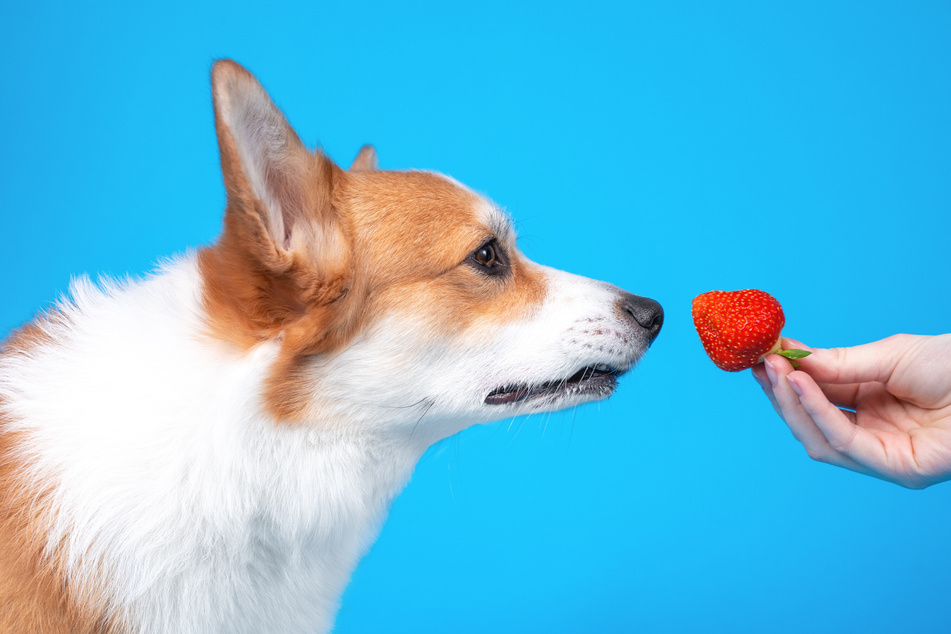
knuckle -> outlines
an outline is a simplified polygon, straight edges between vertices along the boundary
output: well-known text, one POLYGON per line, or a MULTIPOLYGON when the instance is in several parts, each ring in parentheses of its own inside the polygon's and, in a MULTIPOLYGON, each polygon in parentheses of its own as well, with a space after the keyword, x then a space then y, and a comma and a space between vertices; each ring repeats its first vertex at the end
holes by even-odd
POLYGON ((901 333, 895 334, 888 337, 885 339, 890 343, 895 344, 899 346, 904 346, 910 343, 914 338, 912 335, 901 333))
POLYGON ((829 348, 828 351, 832 360, 836 365, 841 364, 845 360, 848 355, 848 348, 840 347, 829 348))
POLYGON ((830 447, 835 451, 839 453, 847 453, 850 443, 837 439, 830 441, 830 447))
POLYGON ((811 459, 818 462, 827 462, 828 458, 828 453, 825 447, 816 447, 806 446, 805 449, 808 456, 811 459))
POLYGON ((849 353, 849 348, 838 347, 839 348, 828 348, 829 360, 828 364, 830 371, 833 375, 832 379, 834 382, 838 381, 842 373, 843 368, 848 367, 849 353))
POLYGON ((829 439, 829 445, 836 452, 848 455, 850 449, 853 443, 853 441, 858 430, 854 425, 850 430, 847 436, 843 437, 834 437, 829 439))

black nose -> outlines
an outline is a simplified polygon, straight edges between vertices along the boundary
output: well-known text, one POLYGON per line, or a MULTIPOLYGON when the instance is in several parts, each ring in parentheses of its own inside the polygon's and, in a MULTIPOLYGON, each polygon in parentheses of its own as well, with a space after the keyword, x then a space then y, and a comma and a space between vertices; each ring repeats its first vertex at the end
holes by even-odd
POLYGON ((618 306, 623 315, 637 323, 641 327, 648 331, 651 343, 655 340, 662 327, 664 315, 661 305, 653 299, 626 293, 618 301, 618 306))

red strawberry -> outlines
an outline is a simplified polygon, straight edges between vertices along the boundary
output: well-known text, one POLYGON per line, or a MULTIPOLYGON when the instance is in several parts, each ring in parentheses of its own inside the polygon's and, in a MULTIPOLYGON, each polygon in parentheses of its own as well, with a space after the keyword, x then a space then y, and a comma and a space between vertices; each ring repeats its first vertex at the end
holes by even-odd
POLYGON ((781 345, 781 331, 785 321, 782 309, 778 301, 767 293, 754 289, 736 291, 712 291, 699 295, 693 300, 692 309, 693 320, 705 350, 714 363, 723 370, 734 372, 753 367, 768 354, 775 353, 791 359, 803 358, 811 353, 800 350, 782 350, 781 345))

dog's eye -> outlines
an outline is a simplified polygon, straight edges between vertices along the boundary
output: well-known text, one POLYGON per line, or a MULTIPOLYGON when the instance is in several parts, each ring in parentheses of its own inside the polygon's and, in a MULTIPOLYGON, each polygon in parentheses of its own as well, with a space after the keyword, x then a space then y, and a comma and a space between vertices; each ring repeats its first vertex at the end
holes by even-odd
POLYGON ((498 259, 495 245, 490 242, 480 247, 474 254, 475 260, 482 265, 489 268, 496 266, 498 259))
POLYGON ((490 275, 502 275, 507 269, 507 263, 503 250, 500 248, 495 239, 492 239, 482 245, 469 256, 468 260, 484 273, 490 275))

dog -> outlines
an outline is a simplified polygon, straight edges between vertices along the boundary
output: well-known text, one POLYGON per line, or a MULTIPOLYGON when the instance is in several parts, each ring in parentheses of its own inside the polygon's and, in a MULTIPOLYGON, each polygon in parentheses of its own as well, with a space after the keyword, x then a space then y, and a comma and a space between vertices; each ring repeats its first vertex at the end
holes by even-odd
POLYGON ((227 200, 222 233, 214 244, 166 262, 146 279, 125 282, 73 280, 68 297, 7 337, 0 352, 0 632, 60 633, 317 632, 330 630, 351 572, 378 533, 391 503, 429 446, 471 425, 603 399, 615 391, 619 377, 641 358, 662 328, 660 304, 610 285, 534 264, 517 251, 511 222, 498 206, 449 177, 429 171, 380 171, 373 147, 362 148, 348 171, 305 147, 253 75, 231 60, 221 60, 212 67, 214 115, 227 200))

